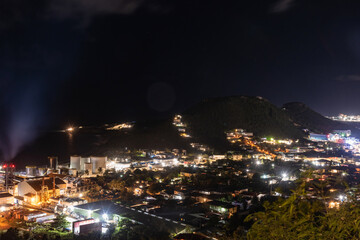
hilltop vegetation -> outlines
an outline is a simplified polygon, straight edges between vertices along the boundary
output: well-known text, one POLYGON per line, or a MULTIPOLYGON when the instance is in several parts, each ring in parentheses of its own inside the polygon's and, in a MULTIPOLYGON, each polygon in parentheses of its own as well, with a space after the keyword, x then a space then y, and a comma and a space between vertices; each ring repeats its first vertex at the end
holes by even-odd
POLYGON ((184 120, 188 125, 191 134, 197 141, 206 143, 213 147, 223 146, 227 145, 225 131, 237 128, 242 128, 254 133, 257 136, 262 137, 289 138, 301 138, 305 136, 301 129, 293 123, 287 113, 264 99, 259 97, 253 97, 237 96, 235 97, 228 97, 211 99, 202 102, 185 112, 184 116, 184 120))
POLYGON ((356 128, 347 123, 334 121, 323 116, 319 113, 316 112, 307 106, 303 103, 297 102, 291 102, 293 103, 288 103, 283 106, 286 112, 295 123, 300 125, 304 128, 308 129, 313 132, 320 133, 324 133, 324 134, 332 132, 334 130, 352 130, 352 134, 356 136, 360 136, 360 131, 356 128))

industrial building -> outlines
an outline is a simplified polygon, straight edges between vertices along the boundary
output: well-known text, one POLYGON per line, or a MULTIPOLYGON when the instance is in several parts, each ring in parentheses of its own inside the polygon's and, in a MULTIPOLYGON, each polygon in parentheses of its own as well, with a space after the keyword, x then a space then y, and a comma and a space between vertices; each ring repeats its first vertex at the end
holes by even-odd
POLYGON ((36 204, 40 202, 44 202, 48 201, 50 197, 56 197, 62 195, 66 190, 66 183, 62 179, 58 178, 43 178, 41 179, 31 180, 20 182, 18 185, 18 195, 24 198, 24 202, 32 204, 36 204))
POLYGON ((107 157, 89 156, 91 157, 71 156, 70 159, 70 169, 74 169, 78 171, 79 172, 83 172, 88 171, 90 175, 91 174, 94 173, 98 173, 100 169, 102 173, 106 168, 107 157))
POLYGON ((309 139, 313 141, 326 141, 328 140, 328 136, 324 134, 320 134, 310 133, 309 135, 309 139))
POLYGON ((0 192, 0 212, 1 212, 13 209, 14 203, 14 196, 9 193, 5 192, 0 192))
POLYGON ((80 216, 81 216, 86 219, 90 218, 99 219, 100 221, 104 221, 113 220, 118 221, 120 218, 119 212, 121 212, 121 208, 116 205, 111 201, 105 200, 106 201, 101 201, 83 204, 81 205, 74 206, 74 212, 80 216))

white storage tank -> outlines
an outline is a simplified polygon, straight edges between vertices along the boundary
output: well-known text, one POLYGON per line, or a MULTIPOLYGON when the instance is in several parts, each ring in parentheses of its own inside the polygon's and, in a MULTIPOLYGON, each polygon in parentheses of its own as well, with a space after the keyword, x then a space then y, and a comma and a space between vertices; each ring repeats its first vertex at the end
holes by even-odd
POLYGON ((99 168, 103 169, 102 170, 102 172, 104 172, 106 168, 106 165, 107 157, 99 157, 91 156, 92 170, 93 173, 97 173, 99 172, 99 168))
POLYGON ((71 169, 75 169, 79 171, 80 169, 80 161, 81 157, 79 156, 71 156, 70 159, 70 167, 71 169))
POLYGON ((36 176, 36 170, 37 170, 36 166, 26 166, 26 175, 31 176, 36 176))
POLYGON ((87 170, 90 176, 91 173, 92 175, 92 163, 85 163, 84 166, 84 171, 86 171, 87 170))
POLYGON ((75 169, 69 169, 69 175, 76 176, 78 171, 75 169))
POLYGON ((39 175, 39 176, 43 176, 46 175, 47 171, 47 168, 40 168, 38 169, 39 175))
POLYGON ((80 160, 80 171, 85 171, 85 164, 87 163, 91 163, 90 157, 81 157, 80 160))

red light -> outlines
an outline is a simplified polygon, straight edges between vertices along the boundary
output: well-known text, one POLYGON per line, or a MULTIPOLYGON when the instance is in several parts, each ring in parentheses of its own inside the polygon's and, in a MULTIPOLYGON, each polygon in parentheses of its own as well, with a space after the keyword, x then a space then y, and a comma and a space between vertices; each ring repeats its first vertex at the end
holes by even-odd
POLYGON ((11 164, 11 168, 15 168, 15 165, 13 164, 11 164))
POLYGON ((3 168, 7 168, 7 164, 5 164, 4 163, 3 168))

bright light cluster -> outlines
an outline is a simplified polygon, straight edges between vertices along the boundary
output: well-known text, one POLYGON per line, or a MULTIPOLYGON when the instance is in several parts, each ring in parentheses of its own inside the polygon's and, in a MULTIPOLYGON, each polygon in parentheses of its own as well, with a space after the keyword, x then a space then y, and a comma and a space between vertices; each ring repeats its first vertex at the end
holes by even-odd
POLYGON ((360 122, 360 115, 353 115, 339 114, 338 116, 334 116, 328 117, 327 118, 337 121, 341 121, 354 122, 360 122))
POLYGON ((130 129, 135 125, 132 123, 120 123, 122 124, 118 124, 114 126, 107 128, 107 130, 119 130, 126 129, 130 129))

